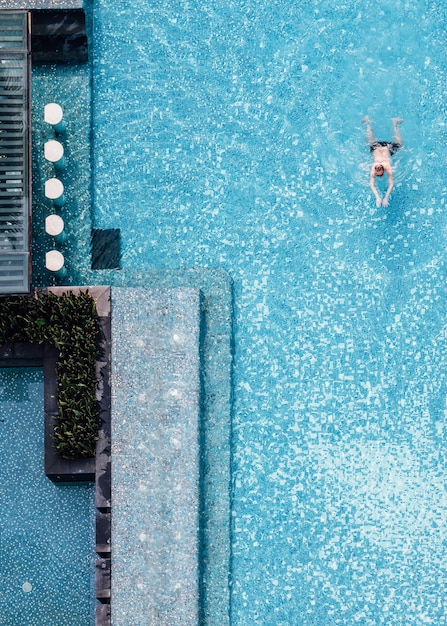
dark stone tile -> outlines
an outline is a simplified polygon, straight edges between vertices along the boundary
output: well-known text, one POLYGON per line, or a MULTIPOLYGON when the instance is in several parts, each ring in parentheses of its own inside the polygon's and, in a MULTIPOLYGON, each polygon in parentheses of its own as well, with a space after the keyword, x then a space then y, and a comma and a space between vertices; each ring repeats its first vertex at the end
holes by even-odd
POLYGON ((91 267, 93 270, 118 269, 121 267, 121 240, 120 229, 92 229, 91 244, 91 267))
POLYGON ((0 346, 0 367, 23 367, 42 366, 44 359, 44 346, 35 344, 23 343, 8 343, 0 346))
POLYGON ((32 60, 34 64, 43 63, 87 62, 88 58, 88 44, 86 31, 85 14, 83 10, 38 10, 31 13, 32 27, 31 46, 32 60))
POLYGON ((95 610, 96 626, 110 626, 112 622, 111 617, 110 604, 97 604, 95 610))
POLYGON ((96 626, 111 626, 111 609, 110 604, 97 604, 95 610, 95 620, 96 626))
POLYGON ((101 556, 107 557, 110 556, 111 548, 111 516, 112 515, 108 514, 101 513, 96 515, 96 552, 101 556))
POLYGON ((111 558, 102 558, 96 560, 96 598, 102 602, 110 602, 111 592, 111 558))
MULTIPOLYGON (((109 511, 111 507, 111 471, 110 448, 110 440, 108 446, 103 450, 98 450, 97 454, 96 469, 96 506, 98 510, 105 513, 109 511)), ((101 435, 99 443, 103 442, 101 435)))

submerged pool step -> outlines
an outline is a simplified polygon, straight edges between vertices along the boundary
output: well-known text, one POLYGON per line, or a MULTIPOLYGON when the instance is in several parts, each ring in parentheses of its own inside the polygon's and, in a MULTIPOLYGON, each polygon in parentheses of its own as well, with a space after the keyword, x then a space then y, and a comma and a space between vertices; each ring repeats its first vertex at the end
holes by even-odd
POLYGON ((162 290, 125 289, 113 288, 112 294, 112 626, 135 626, 141 624, 156 624, 160 626, 196 626, 199 622, 199 440, 200 292, 194 289, 178 288, 162 290))

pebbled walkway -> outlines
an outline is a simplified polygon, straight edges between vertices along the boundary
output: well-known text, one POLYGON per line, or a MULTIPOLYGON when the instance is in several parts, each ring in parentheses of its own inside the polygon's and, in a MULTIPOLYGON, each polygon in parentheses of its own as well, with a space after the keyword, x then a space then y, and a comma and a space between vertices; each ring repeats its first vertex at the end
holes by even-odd
POLYGON ((112 292, 112 526, 112 617, 114 626, 130 626, 142 624, 175 625, 187 626, 198 623, 199 605, 198 558, 199 463, 199 389, 200 292, 193 289, 151 290, 114 288, 112 292))

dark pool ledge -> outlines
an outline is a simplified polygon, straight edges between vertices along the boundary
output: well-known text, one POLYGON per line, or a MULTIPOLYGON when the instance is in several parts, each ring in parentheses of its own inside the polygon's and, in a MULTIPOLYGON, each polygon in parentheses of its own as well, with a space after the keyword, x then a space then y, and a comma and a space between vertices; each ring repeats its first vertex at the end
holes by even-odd
POLYGON ((199 542, 200 350, 200 290, 181 288, 153 290, 112 288, 112 455, 112 499, 113 505, 112 528, 113 545, 112 562, 112 621, 115 626, 129 626, 146 624, 194 626, 199 622, 200 604, 199 581, 199 542))

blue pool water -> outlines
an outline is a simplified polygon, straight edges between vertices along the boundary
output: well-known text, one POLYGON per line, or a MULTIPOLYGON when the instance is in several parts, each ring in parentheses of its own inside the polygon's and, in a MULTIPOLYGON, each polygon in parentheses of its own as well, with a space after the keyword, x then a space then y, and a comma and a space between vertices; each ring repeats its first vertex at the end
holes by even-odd
POLYGON ((175 0, 167 5, 143 0, 112 4, 102 0, 94 5, 94 220, 97 227, 122 229, 124 270, 146 271, 188 268, 223 268, 234 281, 234 397, 232 430, 231 569, 231 623, 238 626, 447 624, 446 579, 447 502, 445 489, 446 399, 446 335, 445 202, 446 113, 445 3, 397 0, 333 3, 251 0, 224 3, 175 0), (368 184, 370 159, 360 119, 368 113, 380 140, 391 138, 391 116, 403 116, 404 149, 394 158, 396 184, 389 208, 376 208, 368 184))
POLYGON ((37 626, 57 624, 62 626, 90 626, 93 618, 94 542, 94 489, 92 485, 63 486, 52 483, 44 474, 43 459, 44 454, 43 435, 43 374, 40 368, 0 369, 0 484, 0 625, 5 626, 37 626))
MULTIPOLYGON (((226 346, 215 339, 228 321, 222 272, 233 285, 234 333, 230 529, 226 516, 209 526, 209 534, 231 537, 231 567, 215 544, 208 547, 203 612, 209 624, 223 625, 228 614, 232 625, 291 626, 447 624, 446 581, 447 502, 445 493, 446 395, 445 235, 446 79, 445 45, 446 9, 441 0, 347 1, 336 7, 313 0, 299 3, 259 0, 221 3, 175 0, 167 4, 130 0, 115 4, 100 0, 93 5, 93 179, 91 212, 85 149, 89 112, 88 75, 72 67, 78 98, 75 103, 61 72, 35 72, 36 98, 64 97, 71 124, 67 138, 72 156, 68 181, 70 238, 66 246, 69 283, 153 286, 190 283, 203 288, 210 316, 208 364, 213 370, 216 397, 224 385, 217 372, 226 346), (370 157, 360 119, 368 113, 379 140, 391 138, 391 116, 402 116, 404 147, 394 159, 396 185, 388 208, 376 208, 368 183, 370 157), (91 219, 96 228, 120 228, 123 247, 121 272, 89 272, 86 251, 91 219), (220 583, 229 574, 231 598, 213 584, 217 570, 220 583), (225 300, 225 315, 218 312, 225 300)), ((225 402, 214 407, 214 425, 203 437, 211 451, 210 470, 222 475, 211 497, 205 496, 210 520, 227 494, 220 458, 226 458, 230 419, 225 402)), ((49 280, 41 266, 37 267, 35 284, 49 280)))

